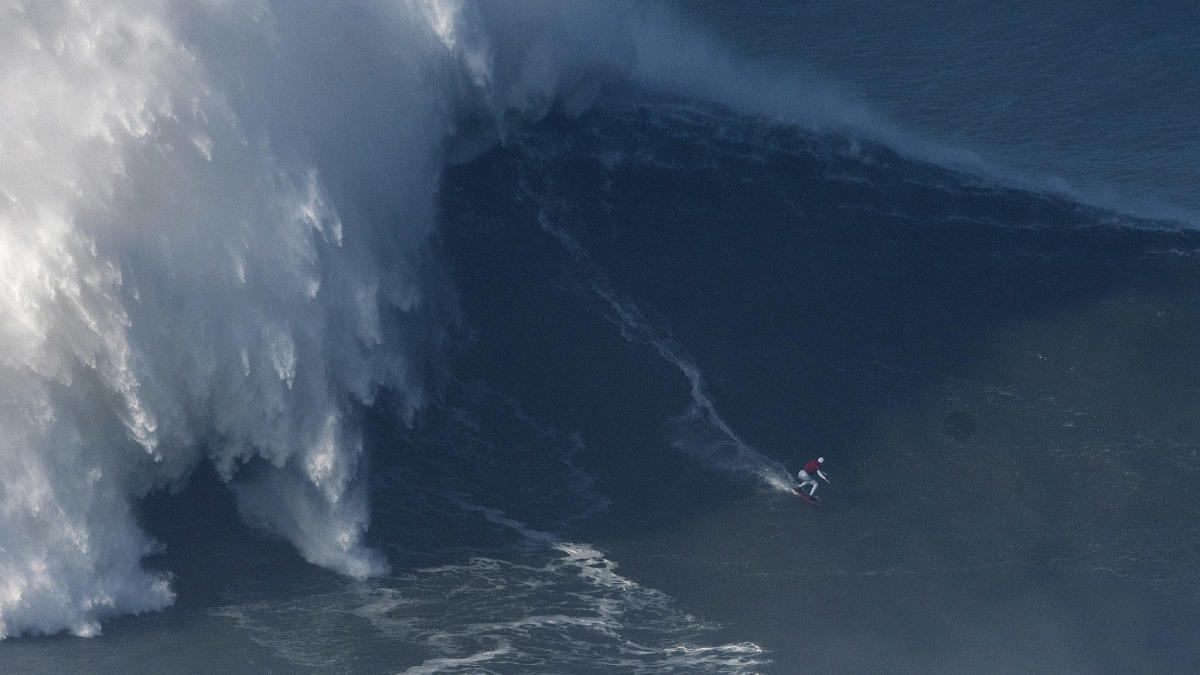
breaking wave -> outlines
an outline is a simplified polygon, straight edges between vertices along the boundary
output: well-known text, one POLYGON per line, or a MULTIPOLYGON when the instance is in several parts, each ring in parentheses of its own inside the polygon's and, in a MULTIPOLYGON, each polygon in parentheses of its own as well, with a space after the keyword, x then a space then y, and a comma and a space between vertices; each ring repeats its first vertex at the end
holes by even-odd
POLYGON ((0 7, 1 101, 5 123, 0 136, 0 429, 0 636, 68 631, 94 636, 103 617, 162 608, 173 601, 169 574, 144 570, 142 560, 159 546, 138 526, 134 505, 149 492, 179 488, 206 461, 234 488, 244 519, 291 541, 307 560, 361 579, 387 571, 385 558, 362 543, 369 519, 360 415, 386 389, 400 419, 412 420, 438 377, 439 349, 455 325, 455 308, 435 251, 434 200, 442 165, 504 138, 510 125, 539 118, 553 109, 582 110, 610 83, 655 71, 662 55, 646 48, 646 22, 631 5, 534 3, 520 6, 439 2, 272 3, 250 0, 80 2, 16 0, 0 7))
MULTIPOLYGON (((453 290, 438 256, 435 204, 442 168, 509 138, 515 127, 553 112, 579 113, 619 85, 702 99, 812 127, 863 129, 889 136, 888 126, 828 84, 746 68, 659 8, 623 3, 484 3, 363 0, 341 3, 248 0, 16 0, 0 5, 0 115, 0 395, 0 636, 66 631, 94 636, 105 617, 164 608, 174 600, 169 574, 145 570, 141 561, 159 548, 134 515, 141 497, 179 488, 206 462, 231 486, 244 519, 291 542, 307 560, 359 579, 386 573, 387 560, 363 543, 369 519, 361 416, 385 397, 399 419, 412 422, 441 378, 442 353, 457 321, 453 290)), ((751 449, 717 416, 696 366, 617 294, 595 287, 626 337, 651 345, 691 382, 693 406, 680 418, 680 443, 711 445, 710 460, 782 487, 782 468, 751 449)))

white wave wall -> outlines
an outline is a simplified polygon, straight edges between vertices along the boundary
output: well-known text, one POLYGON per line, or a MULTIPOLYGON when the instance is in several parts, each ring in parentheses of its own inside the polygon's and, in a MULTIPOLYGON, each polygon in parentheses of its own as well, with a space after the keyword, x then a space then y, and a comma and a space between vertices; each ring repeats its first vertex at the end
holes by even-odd
MULTIPOLYGON (((612 81, 629 80, 652 86, 678 71, 666 46, 682 38, 657 11, 626 3, 483 3, 389 0, 5 0, 0 3, 0 476, 0 637, 63 631, 95 636, 105 617, 163 608, 173 601, 169 575, 143 570, 142 559, 158 546, 137 523, 138 500, 153 491, 180 487, 200 464, 210 462, 235 491, 243 518, 288 539, 307 560, 359 578, 384 572, 387 561, 361 543, 369 522, 362 437, 354 411, 390 390, 404 420, 419 412, 456 317, 451 292, 436 257, 435 202, 441 168, 450 159, 500 140, 512 121, 538 119, 553 109, 584 110, 612 81)), ((701 41, 678 51, 693 66, 701 41)))
POLYGON ((0 4, 0 388, 0 637, 62 631, 94 636, 105 616, 163 608, 174 600, 168 576, 143 570, 140 560, 157 546, 135 522, 136 500, 154 490, 178 486, 204 460, 235 484, 244 517, 291 540, 306 559, 359 578, 382 572, 386 561, 360 543, 368 521, 361 436, 353 407, 372 403, 382 387, 396 392, 401 414, 410 417, 425 397, 429 353, 452 320, 432 263, 433 198, 447 126, 444 96, 430 82, 459 66, 421 11, 379 3, 288 3, 146 0, 11 0, 0 4))

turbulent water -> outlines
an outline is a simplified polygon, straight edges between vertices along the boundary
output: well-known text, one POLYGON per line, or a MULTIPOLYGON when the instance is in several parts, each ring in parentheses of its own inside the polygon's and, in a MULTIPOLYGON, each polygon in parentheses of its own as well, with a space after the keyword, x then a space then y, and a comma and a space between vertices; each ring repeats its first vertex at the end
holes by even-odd
POLYGON ((187 2, 16 2, 0 5, 0 372, 0 670, 7 672, 1113 672, 1185 672, 1200 668, 1200 497, 1200 366, 1191 349, 1200 330, 1200 141, 1193 122, 1200 95, 1200 13, 1187 2, 1153 9, 1130 3, 915 8, 908 3, 731 3, 187 2), (822 509, 789 494, 796 469, 819 454, 827 458, 822 509))

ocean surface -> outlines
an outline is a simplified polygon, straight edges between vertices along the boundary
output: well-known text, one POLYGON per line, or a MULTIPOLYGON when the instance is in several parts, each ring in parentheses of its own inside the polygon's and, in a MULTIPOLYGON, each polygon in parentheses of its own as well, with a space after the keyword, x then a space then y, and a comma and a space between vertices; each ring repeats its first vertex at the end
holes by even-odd
POLYGON ((964 673, 1182 673, 1200 669, 1200 365, 1194 351, 1200 322, 1200 6, 1193 3, 660 2, 646 3, 297 2, 17 2, 0 9, 0 472, 0 671, 7 673, 964 673), (790 493, 797 469, 821 455, 829 477, 814 507, 790 493))

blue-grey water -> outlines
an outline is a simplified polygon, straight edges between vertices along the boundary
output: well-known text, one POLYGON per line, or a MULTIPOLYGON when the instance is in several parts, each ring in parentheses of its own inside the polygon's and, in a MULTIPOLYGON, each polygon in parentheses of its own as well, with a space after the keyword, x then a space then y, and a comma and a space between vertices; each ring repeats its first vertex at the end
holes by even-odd
MULTIPOLYGON (((1200 362, 1193 355, 1200 324, 1200 133, 1200 9, 1191 3, 761 3, 603 5, 433 3, 416 5, 158 7, 7 9, 13 33, 46 46, 20 52, 5 94, 43 112, 73 103, 29 74, 76 83, 99 77, 117 92, 167 91, 138 111, 30 122, 1 138, 64 151, 26 174, 4 164, 1 251, 10 266, 5 371, 45 396, 39 408, 5 391, 0 551, 0 670, 7 672, 591 673, 916 672, 1174 673, 1200 670, 1200 362), (794 471, 820 454, 830 478, 814 508, 789 493, 794 471), (192 143, 208 159, 175 160, 192 143)), ((89 105, 120 108, 101 93, 89 105)))

